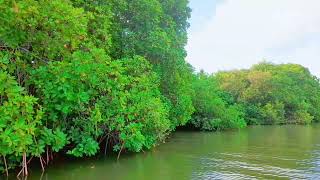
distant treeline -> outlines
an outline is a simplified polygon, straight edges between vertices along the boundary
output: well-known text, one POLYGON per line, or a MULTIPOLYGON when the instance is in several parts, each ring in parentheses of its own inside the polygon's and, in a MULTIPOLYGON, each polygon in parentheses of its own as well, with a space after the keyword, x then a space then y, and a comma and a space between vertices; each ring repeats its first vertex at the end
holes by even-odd
POLYGON ((193 82, 195 94, 193 97, 193 103, 196 110, 193 115, 191 122, 194 126, 204 130, 211 130, 243 127, 247 125, 295 124, 308 124, 320 121, 320 86, 319 79, 311 74, 308 69, 300 65, 292 64, 285 64, 277 65, 265 62, 255 65, 251 69, 220 72, 213 75, 208 75, 202 72, 198 73, 193 82))
POLYGON ((202 72, 196 74, 192 67, 185 61, 188 23, 190 12, 187 0, 55 0, 0 0, 0 157, 0 171, 7 174, 9 170, 19 168, 18 175, 28 175, 28 165, 31 159, 40 163, 43 169, 53 160, 57 153, 78 157, 91 156, 111 150, 120 153, 126 151, 140 152, 144 149, 149 149, 164 141, 168 134, 180 126, 192 126, 201 130, 219 130, 244 127, 248 124, 280 124, 293 123, 306 124, 320 120, 320 87, 318 79, 310 74, 306 68, 295 64, 277 65, 262 63, 254 66, 248 70, 221 72, 214 75, 208 75, 202 72))

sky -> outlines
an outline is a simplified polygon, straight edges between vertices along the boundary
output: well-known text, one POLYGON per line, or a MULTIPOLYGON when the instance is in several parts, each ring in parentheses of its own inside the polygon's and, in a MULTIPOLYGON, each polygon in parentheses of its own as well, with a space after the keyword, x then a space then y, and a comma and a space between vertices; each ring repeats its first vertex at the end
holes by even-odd
POLYGON ((192 10, 190 22, 190 27, 188 31, 187 60, 192 65, 198 70, 202 69, 210 74, 222 70, 229 70, 243 68, 248 68, 253 65, 262 61, 267 61, 275 63, 293 63, 300 64, 310 69, 313 75, 320 77, 320 0, 190 0, 190 6, 192 10))

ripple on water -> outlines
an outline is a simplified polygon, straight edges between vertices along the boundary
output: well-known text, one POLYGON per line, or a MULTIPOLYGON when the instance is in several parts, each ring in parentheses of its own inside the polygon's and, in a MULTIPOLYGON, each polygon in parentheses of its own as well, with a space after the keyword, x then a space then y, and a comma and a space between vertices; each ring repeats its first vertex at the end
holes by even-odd
POLYGON ((266 165, 262 164, 257 164, 250 162, 250 163, 242 161, 241 160, 242 155, 236 154, 235 155, 228 153, 223 153, 223 155, 237 157, 238 159, 229 160, 225 159, 208 157, 204 157, 200 159, 201 164, 201 168, 193 174, 193 178, 206 179, 257 179, 254 177, 263 177, 269 179, 279 178, 300 179, 314 179, 320 177, 320 173, 310 169, 306 170, 285 168, 277 166, 266 165))

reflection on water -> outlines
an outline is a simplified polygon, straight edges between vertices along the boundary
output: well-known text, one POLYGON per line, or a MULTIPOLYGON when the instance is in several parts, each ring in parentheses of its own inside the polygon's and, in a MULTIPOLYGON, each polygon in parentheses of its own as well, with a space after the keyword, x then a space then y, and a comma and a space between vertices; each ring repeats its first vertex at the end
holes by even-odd
MULTIPOLYGON (((136 154, 125 155, 118 161, 113 157, 94 159, 82 161, 57 162, 48 169, 43 175, 42 179, 66 179, 70 180, 87 179, 151 179, 155 180, 160 179, 255 179, 320 179, 320 125, 312 126, 273 126, 251 127, 241 130, 214 133, 192 132, 178 132, 172 135, 168 142, 148 152, 136 154)), ((41 172, 37 170, 33 170, 31 176, 27 179, 41 179, 41 172)))

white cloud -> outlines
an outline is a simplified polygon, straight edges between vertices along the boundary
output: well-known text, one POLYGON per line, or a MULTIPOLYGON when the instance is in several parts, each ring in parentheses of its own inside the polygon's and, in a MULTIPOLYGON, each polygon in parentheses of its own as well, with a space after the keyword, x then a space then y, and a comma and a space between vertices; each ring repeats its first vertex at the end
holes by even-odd
POLYGON ((210 18, 202 28, 195 28, 198 30, 189 32, 189 42, 187 47, 188 55, 187 60, 198 69, 203 69, 208 72, 215 72, 218 70, 225 70, 237 68, 246 68, 264 59, 277 63, 284 63, 289 62, 301 64, 309 68, 315 74, 320 77, 320 0, 315 0, 230 0, 219 4, 216 8, 215 15, 210 18))

